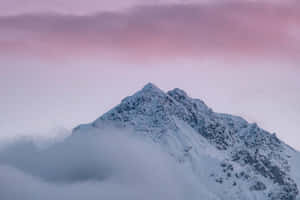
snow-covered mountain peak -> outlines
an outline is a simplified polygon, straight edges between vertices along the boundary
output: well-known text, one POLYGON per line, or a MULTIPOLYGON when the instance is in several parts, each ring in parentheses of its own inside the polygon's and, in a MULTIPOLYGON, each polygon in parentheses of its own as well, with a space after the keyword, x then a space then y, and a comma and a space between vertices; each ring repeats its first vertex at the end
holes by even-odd
POLYGON ((151 83, 149 83, 142 88, 142 89, 131 96, 124 98, 121 103, 102 116, 92 124, 96 126, 102 126, 103 122, 112 121, 118 124, 118 126, 125 127, 132 127, 136 130, 143 130, 146 132, 156 135, 159 133, 166 132, 169 130, 175 131, 179 129, 175 120, 181 120, 186 122, 193 126, 197 124, 203 124, 205 118, 212 114, 212 110, 206 106, 204 102, 200 100, 190 98, 183 90, 177 89, 172 90, 166 93, 151 83))
POLYGON ((144 105, 149 104, 159 103, 158 100, 159 99, 163 99, 167 96, 164 91, 163 91, 152 83, 148 83, 140 90, 131 96, 127 97, 122 100, 120 105, 125 104, 129 105, 131 104, 136 105, 140 105, 141 103, 144 105))
MULTIPOLYGON (((74 133, 85 133, 87 129, 92 129, 101 131, 104 126, 111 126, 119 128, 127 128, 134 130, 135 134, 143 136, 152 140, 157 143, 179 162, 189 164, 197 177, 212 179, 207 177, 202 177, 213 173, 213 179, 219 184, 227 185, 226 187, 222 187, 226 192, 228 184, 232 186, 233 194, 229 194, 230 199, 256 199, 285 200, 294 200, 298 193, 296 182, 290 174, 294 174, 289 164, 290 154, 290 148, 282 142, 274 135, 260 128, 255 123, 251 124, 240 117, 227 114, 214 113, 202 100, 190 98, 185 91, 177 88, 166 93, 151 83, 147 83, 142 89, 131 96, 124 98, 121 103, 90 124, 80 126, 74 129, 74 133), (207 157, 218 157, 216 162, 220 164, 220 171, 216 172, 216 166, 212 169, 202 169, 205 167, 210 168, 204 164, 202 159, 207 159, 207 157), (238 183, 243 186, 234 187, 238 183), (247 193, 246 197, 241 193, 247 193), (199 172, 200 169, 206 172, 199 172)), ((221 191, 220 195, 224 195, 221 191)))
POLYGON ((150 82, 146 84, 141 91, 142 92, 148 92, 160 94, 158 93, 164 93, 162 90, 152 83, 150 82))

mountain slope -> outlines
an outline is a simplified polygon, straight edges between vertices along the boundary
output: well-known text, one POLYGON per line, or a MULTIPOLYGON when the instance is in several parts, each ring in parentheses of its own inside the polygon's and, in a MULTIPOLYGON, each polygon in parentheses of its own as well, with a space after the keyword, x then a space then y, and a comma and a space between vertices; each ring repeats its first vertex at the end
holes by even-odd
POLYGON ((136 135, 149 139, 158 144, 181 165, 187 170, 191 170, 204 187, 200 190, 209 192, 209 199, 267 199, 294 200, 298 194, 297 183, 300 184, 299 178, 300 154, 278 139, 275 134, 271 134, 254 124, 250 124, 240 117, 213 112, 202 100, 190 98, 183 90, 175 89, 166 93, 150 83, 133 95, 122 100, 120 104, 90 124, 80 125, 73 130, 73 135, 83 134, 92 130, 102 131, 107 127, 115 127, 119 129, 132 129, 136 135))

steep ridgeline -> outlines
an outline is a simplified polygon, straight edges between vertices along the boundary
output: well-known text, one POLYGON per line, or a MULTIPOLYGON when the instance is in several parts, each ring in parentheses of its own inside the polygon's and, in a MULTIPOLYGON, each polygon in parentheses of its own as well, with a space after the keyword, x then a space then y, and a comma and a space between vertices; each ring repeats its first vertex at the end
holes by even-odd
POLYGON ((179 89, 174 89, 166 93, 149 82, 143 89, 132 96, 126 98, 117 106, 92 123, 85 125, 81 125, 74 129, 74 134, 83 133, 90 129, 100 130, 107 126, 133 129, 136 134, 148 138, 157 143, 179 163, 192 170, 195 175, 210 194, 210 199, 259 199, 282 200, 295 200, 298 194, 297 184, 298 180, 294 178, 292 174, 296 174, 297 167, 291 167, 289 160, 296 157, 300 158, 300 154, 278 139, 275 134, 271 134, 255 125, 249 123, 240 117, 225 114, 215 113, 201 100, 188 97, 186 93, 179 89))

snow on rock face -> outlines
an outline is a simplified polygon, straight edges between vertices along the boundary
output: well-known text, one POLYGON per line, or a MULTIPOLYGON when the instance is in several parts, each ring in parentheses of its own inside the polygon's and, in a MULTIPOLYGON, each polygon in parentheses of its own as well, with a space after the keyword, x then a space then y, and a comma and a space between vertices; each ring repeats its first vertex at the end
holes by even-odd
POLYGON ((99 118, 91 124, 86 125, 82 125, 74 129, 74 133, 79 132, 85 132, 86 129, 94 128, 99 129, 104 126, 110 125, 120 128, 129 128, 135 130, 136 133, 151 138, 154 142, 158 143, 172 156, 179 162, 190 167, 201 180, 213 180, 208 190, 220 197, 220 199, 227 195, 227 199, 250 199, 295 200, 298 193, 297 185, 292 176, 290 163, 288 161, 290 156, 287 150, 289 147, 278 139, 275 134, 271 134, 260 128, 255 124, 250 124, 245 120, 240 117, 225 114, 215 113, 202 100, 190 98, 183 90, 176 88, 166 93, 154 85, 149 82, 144 88, 133 95, 125 98, 120 104, 99 118), (211 165, 217 165, 217 167, 211 167, 211 165), (211 188, 218 188, 216 191, 211 188))

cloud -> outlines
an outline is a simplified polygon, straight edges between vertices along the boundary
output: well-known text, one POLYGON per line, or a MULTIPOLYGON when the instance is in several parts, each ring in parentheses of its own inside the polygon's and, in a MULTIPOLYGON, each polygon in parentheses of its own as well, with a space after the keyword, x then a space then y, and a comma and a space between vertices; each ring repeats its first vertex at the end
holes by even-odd
MULTIPOLYGON (((26 3, 19 0, 1 0, 0 15, 4 16, 7 15, 15 15, 27 13, 55 12, 66 14, 84 15, 93 13, 101 11, 118 11, 127 9, 131 7, 143 5, 153 5, 180 4, 203 3, 216 3, 225 2, 229 0, 157 0, 150 2, 146 0, 82 0, 55 0, 51 1, 45 0, 27 0, 26 3)), ((295 0, 286 0, 283 2, 279 0, 262 0, 259 2, 264 2, 286 4, 286 3, 295 2, 295 0)), ((249 2, 252 0, 237 0, 243 2, 249 2)))
POLYGON ((0 53, 9 54, 41 55, 47 57, 58 57, 79 55, 84 56, 114 56, 130 58, 134 60, 149 58, 157 58, 164 59, 172 57, 195 57, 236 55, 234 56, 279 57, 294 59, 299 58, 300 46, 300 39, 297 34, 300 26, 300 8, 298 3, 292 1, 288 4, 277 4, 264 2, 234 1, 223 1, 218 3, 202 4, 169 4, 153 6, 139 6, 123 12, 104 12, 96 14, 80 16, 55 14, 37 14, 6 17, 0 17, 1 34, 0 41, 1 46, 0 53))
POLYGON ((74 14, 87 14, 93 12, 99 11, 116 10, 124 9, 133 5, 144 3, 147 1, 141 0, 99 0, 57 0, 52 1, 42 0, 26 0, 26 6, 24 6, 24 2, 20 2, 19 0, 3 0, 1 3, 1 15, 13 15, 25 13, 55 12, 74 14))
POLYGON ((107 129, 105 133, 97 133, 97 135, 81 135, 68 138, 62 142, 59 142, 45 149, 38 149, 32 142, 22 140, 9 145, 2 147, 0 151, 0 199, 5 200, 16 200, 21 199, 25 200, 54 199, 68 200, 85 199, 89 200, 98 199, 105 199, 109 200, 120 199, 147 199, 185 199, 187 196, 190 200, 196 197, 196 189, 197 183, 191 181, 189 172, 181 170, 175 162, 165 153, 157 145, 143 141, 126 132, 108 131, 107 129))
MULTIPOLYGON (((25 5, 23 1, 17 0, 1 0, 0 15, 14 15, 28 13, 54 12, 66 14, 84 15, 93 13, 101 11, 118 11, 130 8, 130 7, 142 5, 153 5, 180 4, 203 3, 220 3, 227 2, 233 0, 157 0, 150 2, 146 0, 82 0, 55 0, 51 1, 43 0, 27 0, 25 5)), ((284 2, 279 0, 260 0, 260 2, 266 2, 274 4, 286 4, 295 2, 298 0, 285 0, 284 2)), ((234 0, 240 2, 250 2, 253 0, 234 0)))

